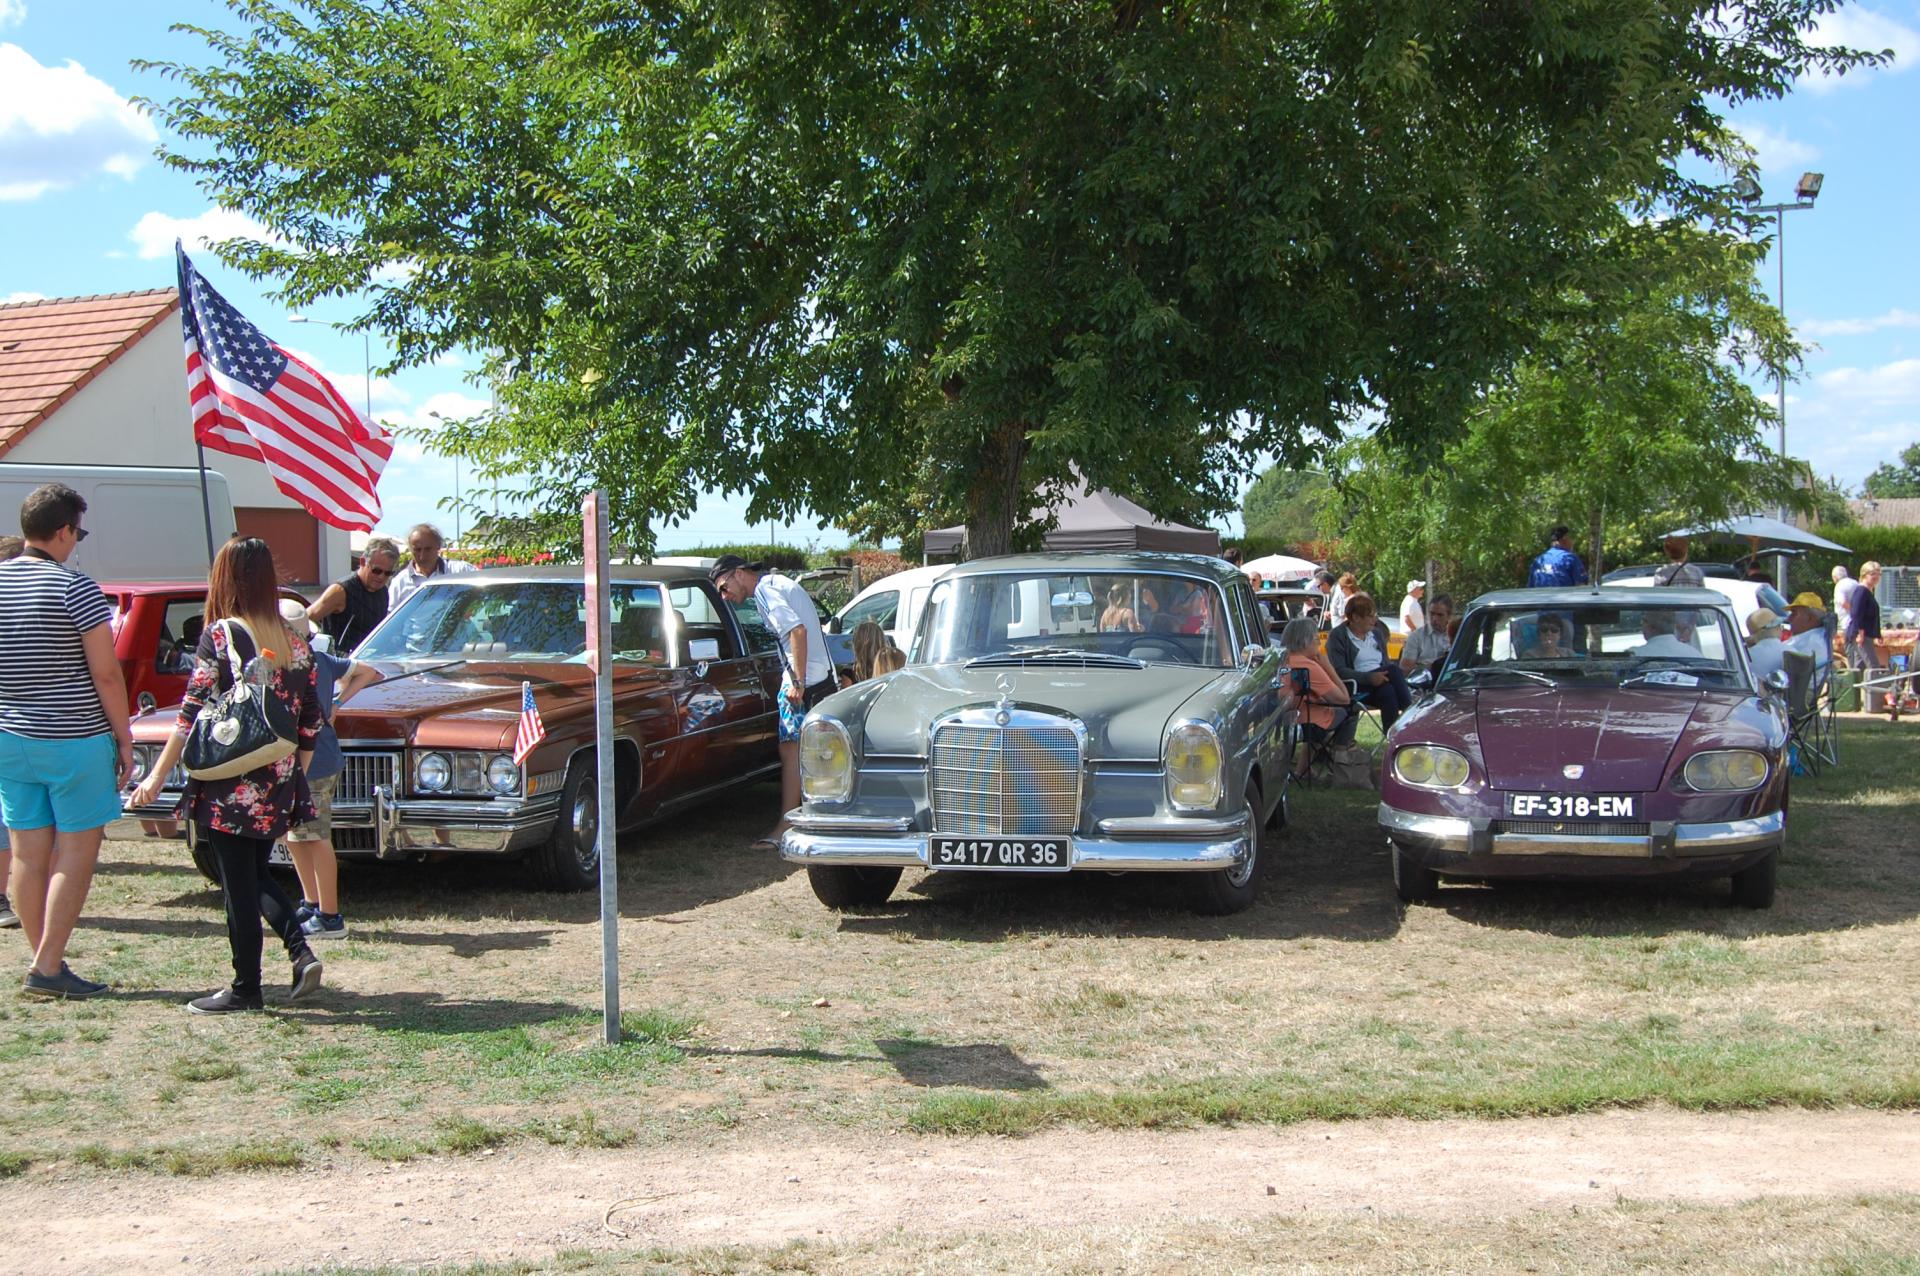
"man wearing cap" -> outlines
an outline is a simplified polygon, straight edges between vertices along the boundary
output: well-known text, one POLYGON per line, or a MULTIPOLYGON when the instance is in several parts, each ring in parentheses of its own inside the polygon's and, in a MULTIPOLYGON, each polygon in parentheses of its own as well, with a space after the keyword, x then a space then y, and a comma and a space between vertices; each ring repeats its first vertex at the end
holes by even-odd
POLYGON ((1424 580, 1415 579, 1408 581, 1405 596, 1400 608, 1399 618, 1402 633, 1409 635, 1421 629, 1426 623, 1425 613, 1421 601, 1426 584, 1424 580))
POLYGON ((1747 619, 1749 657, 1756 676, 1763 682, 1773 673, 1782 669, 1785 646, 1781 639, 1782 621, 1774 611, 1763 607, 1752 612, 1747 619))
POLYGON ((1814 591, 1805 591, 1792 599, 1789 605, 1788 637, 1784 644, 1790 649, 1806 652, 1814 657, 1816 681, 1823 679, 1832 659, 1831 638, 1826 627, 1826 618, 1822 598, 1814 591))
POLYGON ((787 826, 785 813, 800 806, 799 735, 806 711, 838 687, 817 610, 809 595, 794 581, 780 574, 762 572, 762 565, 747 563, 740 555, 730 554, 721 557, 709 570, 709 579, 731 605, 752 604, 774 636, 782 667, 779 708, 778 747, 782 765, 782 811, 772 833, 755 841, 755 849, 775 849, 787 826))

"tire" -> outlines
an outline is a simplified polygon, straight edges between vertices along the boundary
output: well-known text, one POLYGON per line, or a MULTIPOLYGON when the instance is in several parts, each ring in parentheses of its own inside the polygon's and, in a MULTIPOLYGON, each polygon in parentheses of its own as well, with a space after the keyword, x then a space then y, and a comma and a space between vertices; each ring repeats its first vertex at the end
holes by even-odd
POLYGON ((1245 795, 1246 808, 1251 814, 1249 821, 1249 856, 1245 862, 1232 868, 1193 875, 1191 909, 1202 915, 1225 916, 1243 911, 1253 904, 1266 866, 1265 830, 1258 814, 1261 808, 1261 792, 1257 781, 1249 777, 1245 795))
POLYGON ((1752 910, 1763 910, 1771 907, 1775 897, 1779 849, 1769 851, 1761 861, 1732 875, 1732 896, 1735 904, 1752 910))
POLYGON ((1397 843, 1389 843, 1395 891, 1398 898, 1404 903, 1419 903, 1432 901, 1439 890, 1439 875, 1431 869, 1414 861, 1397 843))
POLYGON ((544 884, 558 891, 580 892, 597 888, 599 880, 599 860, 596 842, 599 820, 596 786, 597 776, 593 757, 588 755, 575 760, 569 771, 554 829, 548 840, 535 854, 536 867, 544 884))
POLYGON ((836 911, 876 907, 886 902, 900 879, 903 870, 899 868, 824 865, 807 867, 809 883, 817 899, 825 906, 836 911))

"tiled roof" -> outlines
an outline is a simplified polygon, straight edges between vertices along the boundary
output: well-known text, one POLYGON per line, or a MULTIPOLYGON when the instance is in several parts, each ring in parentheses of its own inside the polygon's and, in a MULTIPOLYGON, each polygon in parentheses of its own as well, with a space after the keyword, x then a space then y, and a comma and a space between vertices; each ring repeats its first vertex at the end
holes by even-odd
POLYGON ((1856 521, 1863 526, 1920 526, 1920 498, 1882 498, 1873 500, 1862 499, 1850 501, 1849 508, 1856 521))
POLYGON ((176 289, 169 289, 16 303, 0 305, 0 456, 11 448, 178 307, 176 289))

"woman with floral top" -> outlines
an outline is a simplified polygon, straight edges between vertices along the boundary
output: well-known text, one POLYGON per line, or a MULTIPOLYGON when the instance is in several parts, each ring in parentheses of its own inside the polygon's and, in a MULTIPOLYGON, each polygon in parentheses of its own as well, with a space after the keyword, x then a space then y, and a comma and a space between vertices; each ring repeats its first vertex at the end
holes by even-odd
POLYGON ((150 804, 183 751, 187 733, 203 708, 232 685, 230 649, 248 670, 256 659, 264 666, 267 693, 282 702, 298 725, 297 753, 233 778, 215 781, 189 780, 180 811, 212 851, 220 872, 235 977, 231 987, 187 1003, 192 1013, 215 1014, 261 1009, 262 915, 284 942, 292 964, 292 1000, 318 989, 323 971, 295 917, 295 907, 267 868, 271 846, 292 828, 316 818, 305 775, 322 722, 308 643, 285 628, 278 611, 278 578, 269 546, 259 538, 233 539, 224 546, 213 564, 196 662, 173 733, 145 782, 131 795, 134 806, 150 804))

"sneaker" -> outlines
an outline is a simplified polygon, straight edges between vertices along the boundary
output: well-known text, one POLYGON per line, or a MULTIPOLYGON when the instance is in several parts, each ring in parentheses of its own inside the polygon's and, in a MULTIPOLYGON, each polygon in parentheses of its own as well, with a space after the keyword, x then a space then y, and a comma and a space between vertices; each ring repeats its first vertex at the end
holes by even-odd
POLYGON ((194 1014, 213 1015, 246 1012, 255 1012, 264 1010, 264 1001, 261 993, 243 994, 230 987, 187 1003, 187 1009, 194 1014))
POLYGON ((324 971, 323 963, 307 948, 303 948, 293 956, 292 969, 292 980, 289 1000, 299 1000, 320 989, 324 971))
POLYGON ((5 893, 0 891, 0 929, 19 927, 21 923, 17 914, 13 909, 5 893))
POLYGON ((331 914, 315 911, 302 924, 303 933, 311 941, 344 939, 347 935, 347 927, 342 914, 336 913, 331 914))
POLYGON ((293 920, 298 925, 302 925, 320 911, 317 902, 301 899, 293 913, 293 920))
POLYGON ((59 972, 53 976, 44 976, 30 970, 23 980, 22 995, 45 999, 87 999, 98 996, 108 991, 108 985, 78 977, 64 961, 59 972))

